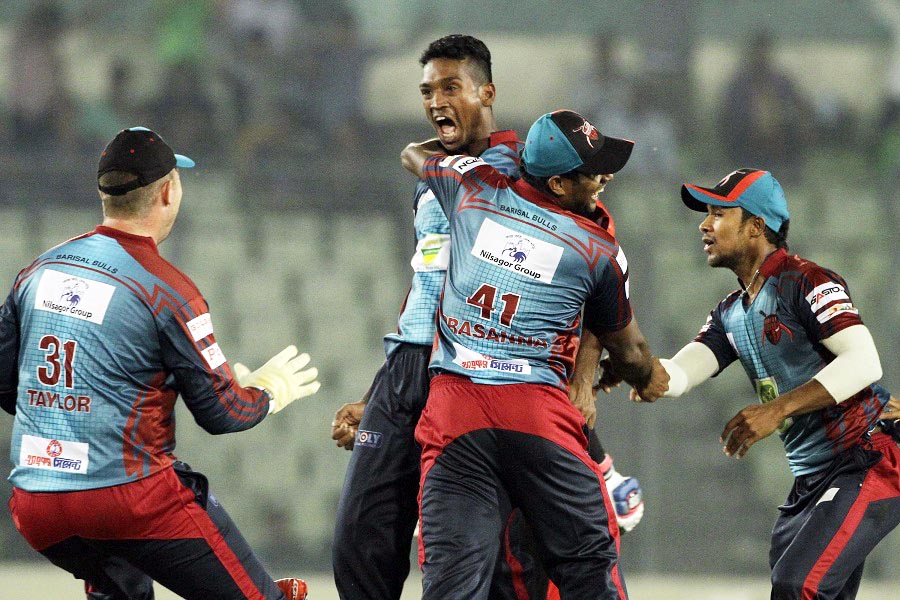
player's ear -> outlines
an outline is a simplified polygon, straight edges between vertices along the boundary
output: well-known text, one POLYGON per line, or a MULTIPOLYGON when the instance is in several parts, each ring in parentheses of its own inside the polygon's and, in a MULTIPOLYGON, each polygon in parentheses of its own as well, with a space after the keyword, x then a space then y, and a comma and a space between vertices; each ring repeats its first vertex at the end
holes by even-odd
POLYGON ((493 81, 480 85, 479 94, 480 100, 483 106, 487 107, 492 105, 494 103, 496 95, 496 89, 493 81))
POLYGON ((172 202, 173 186, 173 182, 170 176, 162 184, 160 188, 159 192, 163 206, 169 206, 172 202))
POLYGON ((559 175, 553 175, 547 179, 547 187, 553 194, 557 196, 561 196, 565 195, 566 191, 564 185, 564 178, 559 175))

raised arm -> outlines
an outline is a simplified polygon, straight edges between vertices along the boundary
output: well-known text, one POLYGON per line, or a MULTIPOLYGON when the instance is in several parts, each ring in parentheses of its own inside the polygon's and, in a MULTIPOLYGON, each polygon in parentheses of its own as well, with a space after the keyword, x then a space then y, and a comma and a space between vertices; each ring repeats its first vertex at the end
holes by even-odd
POLYGON ((422 178, 423 176, 424 163, 428 158, 437 154, 443 154, 447 152, 436 137, 422 142, 409 144, 401 153, 401 165, 417 177, 422 178))

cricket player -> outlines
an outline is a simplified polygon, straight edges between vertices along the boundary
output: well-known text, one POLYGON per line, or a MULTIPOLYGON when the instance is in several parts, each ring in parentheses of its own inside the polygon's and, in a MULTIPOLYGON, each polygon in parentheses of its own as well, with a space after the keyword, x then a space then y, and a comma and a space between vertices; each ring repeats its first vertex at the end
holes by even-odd
MULTIPOLYGON (((409 571, 409 553, 418 513, 420 451, 413 434, 429 392, 428 364, 435 335, 437 310, 448 264, 451 244, 449 223, 432 190, 423 182, 417 184, 414 197, 416 248, 411 264, 415 275, 399 318, 398 331, 385 337, 386 360, 363 400, 341 406, 335 417, 332 436, 339 445, 353 450, 337 510, 333 552, 333 565, 336 585, 342 600, 398 600, 409 571)), ((449 151, 477 156, 506 175, 519 178, 519 156, 523 146, 513 130, 499 131, 493 112, 496 92, 492 77, 490 51, 482 41, 467 35, 449 35, 430 43, 419 60, 424 72, 419 88, 425 113, 443 147, 449 151)), ((594 393, 592 383, 597 358, 579 372, 580 377, 572 383, 572 397, 589 417, 592 453, 603 466, 603 472, 615 497, 621 527, 631 529, 640 521, 644 506, 638 480, 620 475, 593 432, 594 393)), ((517 600, 541 600, 548 585, 531 557, 519 547, 520 531, 513 531, 504 541, 509 542, 500 556, 492 599, 513 598, 517 600)), ((612 220, 600 204, 595 214, 602 227, 612 227, 612 220)))
MULTIPOLYGON (((725 425, 721 437, 726 455, 741 458, 757 442, 778 431, 795 481, 773 529, 769 559, 772 570, 772 599, 850 600, 857 595, 866 556, 900 521, 900 452, 896 442, 880 430, 879 415, 896 417, 896 401, 889 404, 890 394, 877 383, 882 374, 878 351, 843 278, 834 272, 788 252, 787 237, 790 217, 783 189, 769 171, 747 168, 732 172, 712 187, 684 184, 680 197, 690 209, 705 213, 699 229, 708 265, 730 269, 737 276, 741 288, 728 295, 710 314, 698 336, 664 364, 672 379, 666 396, 677 397, 739 360, 761 402, 742 409, 725 425)), ((633 400, 643 396, 632 391, 633 400)))
POLYGON ((192 159, 174 153, 158 134, 141 126, 121 131, 108 145, 99 159, 98 186, 104 214, 103 224, 44 253, 20 272, 0 312, 0 407, 15 416, 11 447, 13 494, 9 504, 16 527, 30 545, 56 565, 84 581, 88 599, 152 600, 154 579, 182 597, 199 600, 218 599, 303 600, 307 586, 301 579, 272 580, 202 476, 175 457, 175 402, 180 394, 198 424, 213 435, 250 429, 294 401, 319 390, 316 368, 304 369, 310 358, 291 345, 254 372, 237 363, 233 372, 217 342, 207 303, 191 279, 160 256, 157 246, 169 236, 183 199, 180 170, 194 167, 192 159))
POLYGON ((476 156, 448 155, 437 139, 407 146, 401 157, 405 167, 425 180, 450 220, 450 260, 438 317, 438 337, 430 365, 435 377, 415 436, 422 448, 420 563, 424 574, 423 599, 486 599, 503 523, 502 498, 506 495, 531 526, 544 567, 564 598, 627 598, 618 563, 618 529, 599 465, 588 456, 583 415, 570 403, 566 389, 575 364, 583 322, 609 351, 616 368, 649 398, 666 391, 667 374, 650 352, 629 307, 626 257, 614 238, 594 221, 597 196, 627 162, 633 143, 605 136, 580 115, 567 110, 543 115, 529 130, 522 156, 522 180, 511 180, 476 156))

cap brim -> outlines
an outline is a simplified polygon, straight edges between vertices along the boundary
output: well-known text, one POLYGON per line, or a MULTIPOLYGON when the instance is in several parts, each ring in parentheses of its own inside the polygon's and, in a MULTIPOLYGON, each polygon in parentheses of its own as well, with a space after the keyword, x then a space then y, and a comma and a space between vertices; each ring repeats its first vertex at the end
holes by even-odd
POLYGON ((186 156, 178 154, 174 154, 176 161, 176 167, 181 168, 191 168, 195 167, 195 163, 193 160, 186 156))
POLYGON ((681 194, 683 202, 690 209, 700 212, 707 212, 707 205, 712 205, 726 207, 734 207, 739 205, 733 200, 727 200, 710 188, 704 188, 690 184, 683 184, 681 188, 681 194))
POLYGON ((616 173, 622 169, 629 159, 634 146, 634 142, 629 140, 604 136, 604 141, 599 151, 576 170, 593 175, 616 173))

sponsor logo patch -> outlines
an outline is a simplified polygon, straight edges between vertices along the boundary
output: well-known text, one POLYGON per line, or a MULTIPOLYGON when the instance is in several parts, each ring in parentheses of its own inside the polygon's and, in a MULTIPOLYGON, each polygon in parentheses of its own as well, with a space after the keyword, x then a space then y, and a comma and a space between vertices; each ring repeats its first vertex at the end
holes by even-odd
POLYGON ((456 352, 456 356, 453 361, 456 364, 469 371, 483 371, 506 372, 528 375, 531 373, 531 367, 528 361, 523 359, 496 359, 489 356, 471 350, 453 341, 453 345, 456 352))
POLYGON ((109 284, 64 273, 50 269, 46 269, 42 272, 35 296, 34 309, 53 313, 87 321, 101 325, 116 288, 109 284))
POLYGON ((470 170, 482 165, 486 165, 485 161, 481 158, 461 155, 456 155, 452 156, 448 156, 439 163, 443 167, 451 166, 456 171, 461 174, 464 174, 470 170))
POLYGON ((563 253, 563 248, 536 238, 515 231, 489 219, 484 219, 471 251, 472 255, 481 260, 493 264, 527 278, 544 283, 552 282, 563 253))
POLYGON ((78 442, 44 438, 25 434, 22 438, 19 461, 19 466, 86 475, 89 463, 89 444, 78 442))
POLYGON ((226 359, 217 342, 213 344, 206 348, 200 350, 210 368, 215 369, 225 363, 226 359))
POLYGON ((839 304, 832 305, 816 316, 818 322, 824 323, 839 315, 858 315, 859 311, 850 303, 841 303, 839 304))
POLYGON ((839 300, 850 300, 844 287, 840 284, 835 282, 827 282, 816 287, 805 297, 813 312, 817 312, 826 305, 839 300))
POLYGON ((451 243, 449 234, 428 234, 417 243, 416 251, 410 263, 415 272, 440 271, 448 270, 450 254, 450 245, 451 243))
POLYGON ((379 432, 368 431, 364 430, 358 430, 355 439, 355 445, 374 448, 377 448, 381 446, 383 438, 383 434, 379 432))
MULTIPOLYGON (((759 401, 763 404, 773 401, 778 398, 779 392, 776 380, 772 376, 754 380, 754 384, 759 401)), ((793 417, 787 417, 778 428, 778 433, 784 433, 793 423, 793 417)))
POLYGON ((205 313, 185 323, 186 324, 195 342, 213 334, 213 328, 210 313, 205 313))

